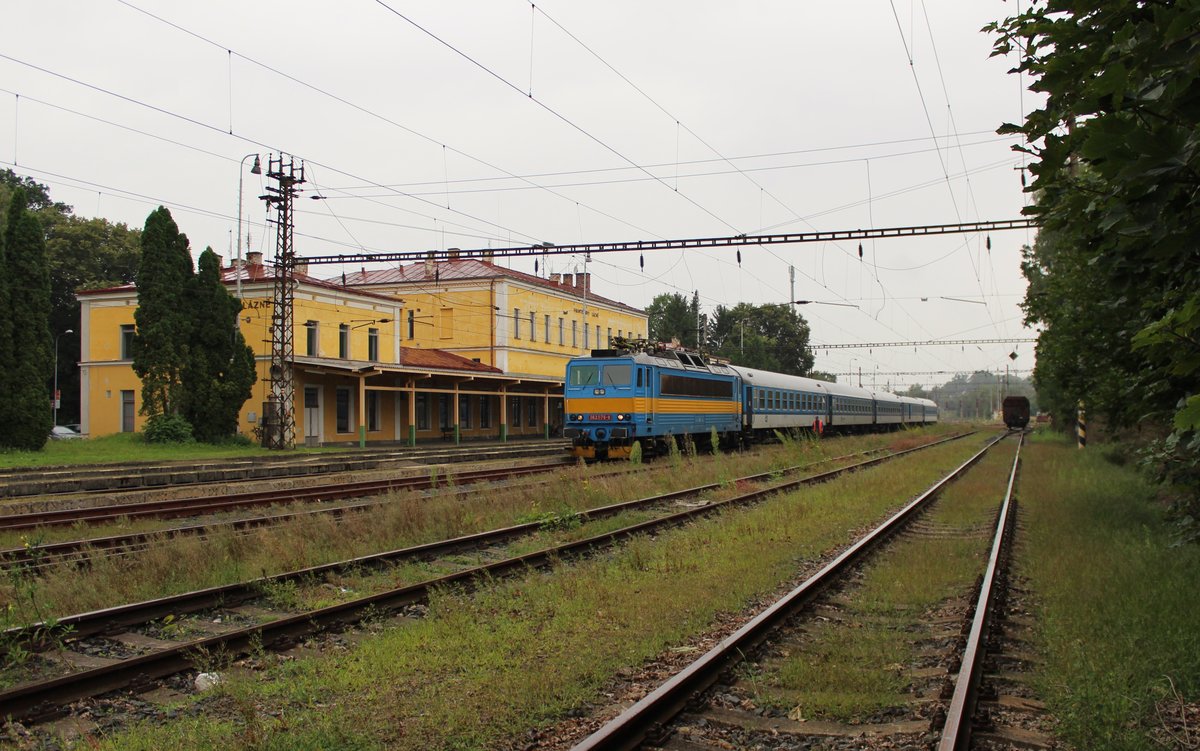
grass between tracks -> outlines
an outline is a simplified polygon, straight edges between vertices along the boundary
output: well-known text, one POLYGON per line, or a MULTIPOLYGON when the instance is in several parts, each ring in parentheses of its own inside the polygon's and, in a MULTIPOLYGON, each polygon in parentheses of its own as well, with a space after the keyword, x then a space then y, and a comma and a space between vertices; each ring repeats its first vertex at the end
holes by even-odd
MULTIPOLYGON (((950 431, 943 427, 906 433, 772 446, 747 454, 700 457, 692 464, 683 459, 686 470, 611 474, 610 465, 579 466, 549 475, 537 484, 485 492, 461 498, 400 494, 369 512, 340 518, 321 514, 245 534, 224 529, 205 539, 192 537, 156 541, 149 550, 126 557, 97 559, 88 570, 59 565, 38 576, 10 575, 0 579, 0 624, 9 626, 253 578, 529 521, 542 521, 549 530, 564 532, 554 520, 574 511, 711 482, 727 482, 733 478, 878 447, 899 450, 950 431), (12 603, 12 610, 2 611, 4 602, 12 603)), ((351 596, 316 581, 304 597, 292 597, 296 605, 318 607, 351 596)), ((141 523, 124 527, 108 524, 102 529, 61 530, 47 540, 123 533, 131 527, 142 531, 150 525, 141 523)), ((388 572, 393 586, 428 578, 429 568, 408 567, 388 572)), ((342 585, 361 594, 366 586, 342 585)))
POLYGON ((1187 740, 1178 713, 1183 704, 1200 702, 1200 607, 1197 603, 1197 584, 1200 580, 1200 546, 1175 546, 1153 491, 1132 469, 1108 464, 1099 448, 1077 449, 1064 438, 1040 435, 1024 459, 1020 484, 1024 534, 1020 567, 1040 603, 1039 626, 1045 664, 1041 670, 1042 695, 1059 721, 1060 737, 1077 748, 1128 750, 1196 747, 1197 731, 1193 714, 1187 740))
POLYGON ((639 538, 600 557, 517 579, 499 581, 472 595, 444 591, 433 598, 426 618, 368 636, 346 652, 277 663, 262 675, 232 676, 198 704, 181 709, 182 718, 165 724, 146 724, 101 740, 100 747, 127 749, 191 748, 208 749, 465 749, 509 747, 530 728, 549 723, 590 702, 607 702, 603 690, 613 678, 706 631, 724 614, 740 612, 849 539, 853 531, 886 514, 978 448, 980 442, 970 438, 913 457, 648 538, 639 538))
MULTIPOLYGON (((922 641, 938 641, 923 625, 938 618, 939 611, 948 600, 968 596, 975 581, 986 565, 996 513, 1003 496, 1017 442, 1012 439, 998 446, 944 491, 934 507, 922 517, 922 525, 937 532, 900 538, 866 567, 859 578, 836 598, 838 617, 808 623, 798 649, 757 675, 751 685, 761 688, 756 703, 786 710, 792 719, 827 719, 858 722, 883 722, 912 713, 903 705, 923 688, 912 683, 908 671, 923 667, 922 641)), ((957 622, 947 625, 956 633, 957 622)))

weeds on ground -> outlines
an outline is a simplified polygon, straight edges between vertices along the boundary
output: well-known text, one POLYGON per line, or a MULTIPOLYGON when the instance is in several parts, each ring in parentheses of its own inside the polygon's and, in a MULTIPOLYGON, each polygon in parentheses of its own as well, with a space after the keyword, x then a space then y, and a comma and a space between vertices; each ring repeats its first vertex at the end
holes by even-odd
POLYGON ((39 548, 40 542, 22 537, 23 546, 30 557, 28 563, 13 566, 6 571, 8 600, 0 611, 0 653, 3 657, 3 671, 0 675, 0 685, 9 683, 3 674, 26 665, 34 654, 26 645, 32 642, 39 651, 60 651, 73 630, 71 626, 65 626, 54 616, 51 603, 45 599, 45 593, 36 569, 43 563, 45 555, 39 548))
POLYGON ((1040 636, 1046 663, 1041 672, 1041 692, 1058 720, 1061 736, 1076 748, 1148 749, 1161 720, 1155 709, 1167 684, 1193 704, 1200 695, 1200 608, 1196 608, 1196 582, 1200 580, 1200 545, 1173 546, 1177 537, 1157 499, 1154 488, 1128 467, 1115 466, 1091 448, 1081 451, 1062 437, 1046 436, 1023 459, 1021 499, 1028 544, 1021 568, 1039 599, 1040 636))
MULTIPOLYGON (((651 537, 636 538, 608 555, 516 579, 487 582, 474 594, 446 590, 432 595, 427 618, 367 638, 347 654, 289 661, 269 668, 270 682, 231 675, 225 691, 254 703, 265 726, 258 740, 263 748, 320 748, 330 738, 347 738, 346 747, 374 746, 401 749, 494 748, 597 697, 611 678, 710 628, 718 613, 738 611, 795 574, 797 558, 814 561, 866 518, 880 518, 947 467, 956 465, 971 447, 959 444, 932 450, 920 460, 854 474, 841 483, 823 485, 651 537)), ((227 748, 235 743, 240 724, 226 712, 207 712, 202 716, 141 728, 106 739, 107 748, 227 748)))

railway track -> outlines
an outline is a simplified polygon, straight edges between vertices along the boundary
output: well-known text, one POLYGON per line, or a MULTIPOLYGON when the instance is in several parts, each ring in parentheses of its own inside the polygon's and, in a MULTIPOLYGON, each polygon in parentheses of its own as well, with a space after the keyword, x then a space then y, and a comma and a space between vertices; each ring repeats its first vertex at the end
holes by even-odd
POLYGON ((292 455, 161 463, 132 463, 42 468, 20 468, 0 471, 0 499, 18 499, 32 496, 79 495, 148 488, 181 487, 216 483, 365 471, 388 468, 402 463, 423 464, 475 461, 485 458, 510 458, 562 454, 569 443, 561 440, 535 442, 485 443, 454 447, 382 448, 333 453, 301 453, 292 455))
MULTIPOLYGON (((339 517, 369 512, 392 501, 385 499, 234 519, 227 519, 143 532, 34 544, 0 550, 0 571, 16 570, 37 571, 66 562, 75 565, 86 565, 98 557, 130 555, 159 544, 186 537, 204 538, 222 530, 244 532, 277 526, 299 520, 325 516, 339 517)), ((392 492, 426 490, 441 496, 461 496, 499 490, 496 482, 516 478, 531 478, 569 466, 569 462, 551 462, 521 467, 483 470, 438 478, 412 478, 413 485, 380 490, 379 495, 392 492), (475 487, 487 483, 486 490, 475 487)), ((308 500, 320 502, 338 500, 332 494, 314 492, 308 500)), ((282 498, 275 503, 299 502, 307 499, 286 497, 288 491, 279 491, 282 498)), ((336 491, 344 486, 328 485, 305 490, 317 491, 332 488, 336 491)), ((352 498, 378 494, 360 492, 346 496, 352 498)), ((620 468, 611 474, 632 472, 633 468, 620 468)), ((509 490, 519 485, 507 482, 502 489, 509 490)))
MULTIPOLYGON (((829 596, 859 572, 869 556, 914 533, 907 532, 944 490, 980 461, 1004 436, 999 437, 847 549, 813 575, 700 657, 573 747, 575 751, 658 749, 665 751, 700 751, 736 748, 928 748, 932 739, 941 751, 968 749, 985 643, 1015 514, 1012 496, 1019 464, 1020 444, 1015 452, 975 606, 962 613, 962 650, 949 649, 949 669, 931 669, 929 674, 950 676, 942 693, 949 701, 943 705, 937 694, 917 702, 914 719, 892 717, 890 722, 841 726, 804 717, 800 704, 790 713, 759 706, 759 690, 771 670, 793 655, 803 662, 810 621, 838 619, 836 612, 813 618, 814 605, 828 606, 829 596)), ((861 631, 848 631, 840 641, 857 640, 861 631)), ((927 623, 922 626, 934 629, 943 624, 927 623)))
POLYGON ((428 476, 407 477, 322 485, 310 487, 261 490, 218 496, 210 496, 44 511, 0 516, 0 531, 14 531, 49 527, 104 524, 120 519, 164 519, 197 516, 232 510, 281 504, 360 498, 404 490, 422 490, 449 482, 469 484, 559 469, 572 463, 569 458, 564 457, 551 462, 523 467, 493 468, 460 472, 450 477, 432 478, 428 476))
MULTIPOLYGON (((964 437, 959 435, 891 454, 868 459, 814 475, 800 477, 812 464, 739 478, 738 483, 767 484, 764 488, 719 501, 673 510, 682 501, 728 485, 715 483, 584 511, 574 515, 581 523, 640 509, 660 509, 663 513, 656 518, 562 545, 469 568, 418 583, 358 597, 331 606, 299 613, 271 611, 253 603, 264 599, 264 593, 286 583, 318 580, 322 576, 371 569, 407 561, 439 558, 469 550, 481 551, 539 531, 544 523, 532 522, 234 584, 62 618, 51 624, 39 624, 3 632, 0 643, 32 652, 48 648, 71 669, 0 692, 0 703, 7 715, 18 721, 40 720, 60 714, 68 704, 190 669, 199 654, 240 655, 250 650, 288 644, 315 632, 345 628, 365 617, 398 612, 424 602, 433 588, 470 587, 482 579, 518 573, 607 547, 633 536, 651 533, 724 509, 759 501, 771 495, 820 482, 964 437), (183 614, 220 613, 218 633, 181 642, 166 640, 161 626, 168 617, 176 625, 183 614), (91 656, 111 646, 103 659, 91 656)), ((847 460, 841 457, 813 464, 847 460)))

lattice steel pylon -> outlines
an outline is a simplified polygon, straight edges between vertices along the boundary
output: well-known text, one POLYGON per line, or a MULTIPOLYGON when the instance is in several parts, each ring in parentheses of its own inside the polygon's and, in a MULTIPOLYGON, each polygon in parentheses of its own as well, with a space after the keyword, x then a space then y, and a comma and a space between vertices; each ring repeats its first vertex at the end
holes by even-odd
POLYGON ((275 257, 275 276, 271 330, 270 394, 263 410, 263 446, 270 449, 290 449, 295 447, 295 393, 293 376, 294 358, 294 277, 295 257, 293 243, 293 201, 297 194, 296 186, 305 182, 303 161, 297 166, 293 158, 280 154, 278 158, 269 157, 267 175, 278 183, 277 187, 267 186, 268 194, 260 197, 276 208, 277 241, 275 257))

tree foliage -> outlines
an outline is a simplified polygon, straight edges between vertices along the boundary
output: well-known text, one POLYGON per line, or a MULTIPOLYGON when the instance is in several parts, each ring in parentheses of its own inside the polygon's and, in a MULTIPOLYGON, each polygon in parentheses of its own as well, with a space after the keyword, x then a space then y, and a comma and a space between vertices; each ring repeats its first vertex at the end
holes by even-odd
POLYGON ((50 334, 58 337, 58 384, 63 396, 59 414, 60 422, 78 421, 80 402, 80 383, 78 363, 81 359, 79 332, 81 328, 80 306, 75 294, 82 290, 116 286, 134 281, 140 254, 139 240, 140 230, 132 229, 121 223, 113 224, 101 218, 85 219, 73 215, 71 206, 51 200, 48 187, 6 169, 0 171, 0 234, 4 229, 10 196, 19 188, 25 192, 28 207, 40 221, 45 233, 51 295, 50 334))
POLYGON ((1038 347, 1037 385, 1044 398, 1058 411, 1085 399, 1090 411, 1120 425, 1147 418, 1171 421, 1174 447, 1200 449, 1194 437, 1200 427, 1200 173, 1200 2, 1119 2, 1115 0, 1040 0, 1018 15, 986 28, 997 35, 996 55, 1020 50, 1019 70, 1032 78, 1031 89, 1046 95, 1044 106, 1030 114, 1023 124, 1005 126, 1001 132, 1022 134, 1035 161, 1030 165, 1036 202, 1028 211, 1039 218, 1044 229, 1024 265, 1031 285, 1024 305, 1028 322, 1044 326, 1038 347))
POLYGON ((141 257, 137 275, 138 307, 135 313, 136 331, 132 344, 133 367, 142 382, 142 413, 148 416, 163 414, 179 414, 183 406, 182 374, 190 353, 190 336, 192 327, 188 306, 193 267, 187 237, 181 233, 167 209, 161 206, 148 216, 141 238, 141 257))
POLYGON ((1200 70, 1195 63, 1200 57, 1200 3, 1138 3, 1053 0, 1033 3, 1025 13, 988 28, 998 32, 997 54, 1023 49, 1019 70, 1033 77, 1032 90, 1046 94, 1046 104, 1019 124, 1001 130, 1024 135, 1036 160, 1031 166, 1037 202, 1029 211, 1040 218, 1048 240, 1039 243, 1026 265, 1034 271, 1025 309, 1029 320, 1052 329, 1100 325, 1097 346, 1047 347, 1045 363, 1039 347, 1039 384, 1063 389, 1071 397, 1085 398, 1108 416, 1122 422, 1167 408, 1175 411, 1177 428, 1200 428, 1196 375, 1200 374, 1200 205, 1195 201, 1200 184, 1200 70), (1062 377, 1072 368, 1103 368, 1114 357, 1119 359, 1117 376, 1143 372, 1123 393, 1089 394, 1062 377), (1052 295, 1074 292, 1065 305, 1052 295))
POLYGON ((690 301, 679 293, 657 295, 646 309, 649 321, 648 330, 648 337, 651 341, 664 342, 677 341, 685 347, 695 350, 699 348, 698 328, 702 329, 704 324, 697 326, 698 319, 703 319, 699 315, 699 301, 697 295, 690 301))
POLYGON ((6 290, 3 298, 7 305, 0 314, 9 320, 0 334, 8 339, 2 348, 7 358, 4 362, 4 428, 2 441, 5 445, 23 450, 39 450, 44 446, 51 428, 50 391, 47 387, 52 370, 52 358, 49 329, 50 295, 43 230, 39 221, 26 207, 24 189, 18 188, 11 196, 5 225, 3 265, 0 274, 4 277, 6 290))
POLYGON ((200 257, 198 273, 194 281, 190 308, 193 327, 189 357, 183 373, 184 399, 183 415, 191 425, 196 440, 212 442, 232 436, 237 430, 237 419, 241 406, 250 396, 256 377, 253 351, 246 344, 238 325, 238 315, 242 308, 241 301, 231 296, 221 280, 220 258, 208 247, 200 257))
POLYGON ((808 345, 810 334, 808 323, 788 306, 767 304, 758 306, 746 303, 740 303, 732 308, 720 306, 716 309, 708 336, 710 350, 736 364, 776 372, 805 376, 811 372, 815 359, 808 345))

